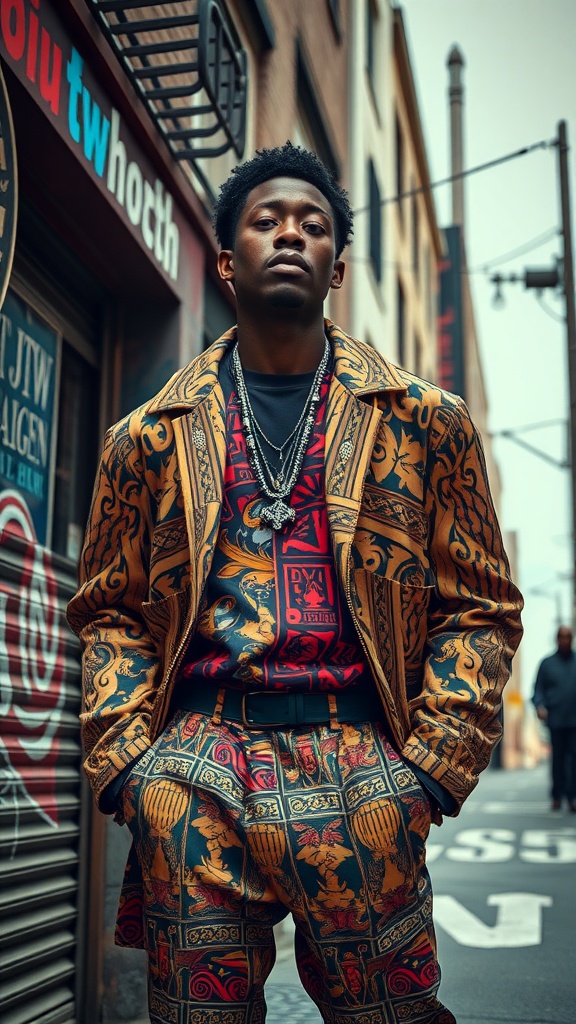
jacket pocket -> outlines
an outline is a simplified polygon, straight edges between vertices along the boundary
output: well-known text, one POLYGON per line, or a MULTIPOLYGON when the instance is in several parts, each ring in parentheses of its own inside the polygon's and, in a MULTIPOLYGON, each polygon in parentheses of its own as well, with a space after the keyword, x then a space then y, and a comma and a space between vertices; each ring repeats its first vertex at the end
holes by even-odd
POLYGON ((189 591, 178 591, 159 601, 143 602, 141 608, 142 614, 149 632, 160 652, 164 651, 167 636, 173 634, 178 635, 182 630, 186 621, 189 602, 189 591))
POLYGON ((405 729, 410 730, 408 702, 420 690, 422 679, 422 669, 426 642, 428 609, 431 596, 434 591, 434 586, 414 586, 399 582, 364 569, 356 569, 354 576, 361 605, 365 594, 368 605, 368 615, 361 615, 367 621, 379 660, 387 679, 400 718, 405 729))

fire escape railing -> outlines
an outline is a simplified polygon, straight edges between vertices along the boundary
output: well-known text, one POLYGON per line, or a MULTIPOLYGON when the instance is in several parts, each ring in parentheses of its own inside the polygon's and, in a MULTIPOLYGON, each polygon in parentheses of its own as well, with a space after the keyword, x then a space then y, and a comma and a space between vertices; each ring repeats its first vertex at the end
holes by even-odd
POLYGON ((244 151, 247 92, 247 59, 231 19, 220 0, 168 0, 159 4, 153 0, 88 0, 123 67, 167 143, 175 159, 182 161, 218 156, 233 148, 239 158, 244 151))

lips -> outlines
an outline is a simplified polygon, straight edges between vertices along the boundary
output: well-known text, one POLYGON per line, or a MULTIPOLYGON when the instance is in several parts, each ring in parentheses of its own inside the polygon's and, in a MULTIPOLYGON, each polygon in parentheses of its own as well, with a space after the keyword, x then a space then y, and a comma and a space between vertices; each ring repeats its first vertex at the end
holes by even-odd
POLYGON ((309 265, 302 255, 298 252, 286 250, 278 253, 270 259, 267 265, 269 269, 276 268, 289 268, 292 272, 297 269, 305 272, 309 272, 309 265))

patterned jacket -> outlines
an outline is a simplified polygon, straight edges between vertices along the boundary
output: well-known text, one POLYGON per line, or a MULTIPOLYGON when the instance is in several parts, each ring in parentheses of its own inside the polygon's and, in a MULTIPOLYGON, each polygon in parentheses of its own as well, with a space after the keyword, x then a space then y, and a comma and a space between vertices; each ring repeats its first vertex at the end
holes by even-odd
MULTIPOLYGON (((328 397, 325 450, 327 508, 337 573, 380 696, 392 738, 402 755, 441 783, 460 805, 473 788, 501 733, 501 695, 521 633, 521 597, 511 579, 489 490, 481 443, 462 400, 399 368, 327 321, 335 358, 335 371, 328 397)), ((154 741, 165 726, 175 677, 195 624, 218 533, 226 452, 224 402, 217 365, 235 338, 234 328, 170 379, 157 396, 112 427, 106 435, 80 567, 81 587, 68 609, 68 617, 83 646, 84 709, 81 718, 86 755, 85 768, 97 798, 111 781, 154 741)))

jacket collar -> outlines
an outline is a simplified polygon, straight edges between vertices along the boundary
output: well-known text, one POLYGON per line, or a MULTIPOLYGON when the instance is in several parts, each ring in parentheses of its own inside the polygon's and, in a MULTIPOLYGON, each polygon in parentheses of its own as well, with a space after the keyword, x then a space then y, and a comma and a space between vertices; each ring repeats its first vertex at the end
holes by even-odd
MULTIPOLYGON (((335 362, 335 376, 350 392, 358 396, 377 393, 383 391, 407 391, 407 385, 399 369, 370 347, 348 335, 336 325, 326 319, 325 324, 327 335, 333 347, 335 362)), ((225 353, 236 342, 237 328, 232 327, 204 352, 175 374, 145 408, 147 413, 169 411, 177 409, 193 409, 217 384, 219 364, 225 353)))

